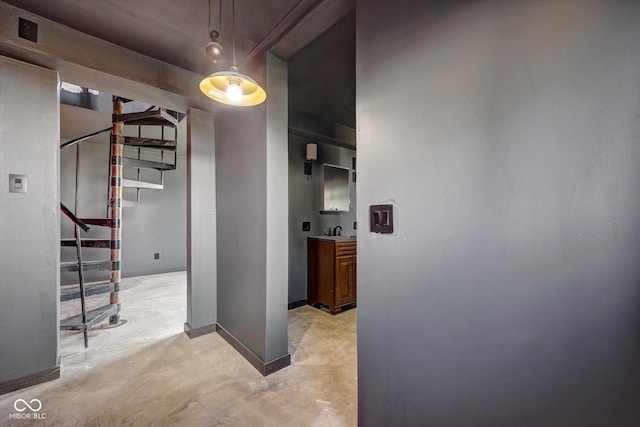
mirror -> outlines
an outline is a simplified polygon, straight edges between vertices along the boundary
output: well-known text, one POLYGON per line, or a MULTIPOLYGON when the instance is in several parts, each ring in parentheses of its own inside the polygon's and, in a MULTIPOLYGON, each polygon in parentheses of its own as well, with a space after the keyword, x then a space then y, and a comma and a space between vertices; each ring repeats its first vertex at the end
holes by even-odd
POLYGON ((349 168, 327 164, 323 164, 321 182, 322 183, 321 196, 320 211, 326 213, 331 213, 348 212, 350 203, 350 193, 349 178, 350 172, 349 168))

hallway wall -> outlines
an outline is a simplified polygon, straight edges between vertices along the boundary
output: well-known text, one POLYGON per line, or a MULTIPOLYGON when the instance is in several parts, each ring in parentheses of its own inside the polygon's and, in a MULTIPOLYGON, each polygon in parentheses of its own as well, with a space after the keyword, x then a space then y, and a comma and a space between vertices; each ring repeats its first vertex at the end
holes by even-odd
POLYGON ((563 1, 459 1, 446 2, 359 0, 357 6, 358 223, 368 221, 368 205, 389 202, 395 205, 395 232, 390 235, 371 234, 362 227, 358 234, 358 340, 359 424, 365 426, 563 426, 634 425, 640 417, 640 374, 640 220, 640 1, 563 1))
POLYGON ((193 108, 187 112, 187 155, 188 159, 187 182, 188 223, 187 236, 187 317, 184 330, 190 338, 215 329, 217 318, 217 239, 216 226, 217 220, 215 134, 215 117, 212 113, 193 108))
POLYGON ((39 382, 51 372, 58 372, 49 379, 59 376, 58 331, 58 313, 59 209, 58 201, 59 181, 57 169, 59 132, 58 76, 56 72, 0 56, 0 394, 5 390, 3 382, 36 373, 40 373, 39 382), (27 193, 9 193, 9 174, 27 174, 27 193))
POLYGON ((269 55, 256 59, 252 65, 245 68, 260 84, 266 84, 266 91, 270 94, 265 103, 251 108, 221 107, 216 114, 215 133, 217 226, 218 323, 233 339, 248 350, 244 352, 255 365, 264 365, 277 360, 278 369, 289 364, 287 332, 287 227, 286 208, 288 204, 287 179, 287 110, 287 63, 269 55))

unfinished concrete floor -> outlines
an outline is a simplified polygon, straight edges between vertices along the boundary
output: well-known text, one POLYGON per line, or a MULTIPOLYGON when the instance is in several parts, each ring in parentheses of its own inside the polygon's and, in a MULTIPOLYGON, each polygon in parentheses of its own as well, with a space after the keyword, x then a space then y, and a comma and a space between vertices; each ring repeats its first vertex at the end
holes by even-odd
MULTIPOLYGON (((289 311, 289 350, 292 356, 292 366, 264 378, 216 333, 189 340, 183 331, 186 309, 186 272, 125 279, 121 290, 122 317, 129 322, 115 329, 94 329, 90 331, 90 347, 84 350, 81 332, 61 332, 62 374, 59 380, 0 396, 0 425, 103 426, 132 425, 231 426, 356 426, 357 418, 356 309, 334 316, 306 306, 289 311), (9 414, 14 412, 13 403, 18 399, 40 399, 46 420, 28 422, 9 419, 9 414)), ((109 298, 102 294, 102 302, 109 298)))

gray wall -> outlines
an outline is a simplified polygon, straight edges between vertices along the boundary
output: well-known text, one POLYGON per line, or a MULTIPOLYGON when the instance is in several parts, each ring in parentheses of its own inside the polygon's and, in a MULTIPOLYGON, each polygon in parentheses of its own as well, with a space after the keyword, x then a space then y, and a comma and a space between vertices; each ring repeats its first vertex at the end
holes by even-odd
POLYGON ((59 251, 59 180, 58 173, 59 109, 56 72, 0 57, 0 382, 21 377, 58 366, 58 319, 59 277, 58 273, 59 251), (10 173, 28 175, 28 190, 26 194, 8 193, 10 173))
POLYGON ((215 137, 216 143, 216 175, 218 295, 218 323, 264 360, 265 344, 266 252, 266 119, 264 105, 245 109, 224 109, 216 115, 215 137))
POLYGON ((288 212, 288 170, 287 166, 288 150, 287 134, 288 130, 288 104, 287 79, 288 64, 272 55, 267 55, 267 87, 269 94, 266 104, 267 127, 266 140, 267 148, 266 203, 267 226, 266 243, 266 316, 265 329, 266 338, 265 361, 269 362, 288 353, 288 332, 287 293, 288 261, 287 251, 289 237, 287 232, 288 212))
POLYGON ((364 425, 502 426, 506 425, 557 426, 635 425, 640 417, 640 261, 640 119, 640 1, 489 1, 443 2, 360 0, 357 4, 358 219, 365 224, 368 205, 391 200, 396 206, 396 232, 390 236, 359 231, 358 280, 358 346, 359 424, 364 425))
POLYGON ((286 293, 287 276, 286 227, 287 182, 286 155, 286 95, 277 94, 280 89, 286 91, 286 65, 273 57, 249 72, 255 79, 267 82, 268 101, 264 104, 249 108, 221 107, 216 116, 215 140, 216 144, 217 250, 218 285, 218 323, 265 362, 287 354, 286 293))
POLYGON ((356 151, 331 145, 318 143, 318 159, 312 162, 312 174, 309 179, 304 173, 304 165, 306 158, 306 143, 314 142, 309 139, 290 135, 288 149, 289 199, 288 225, 289 229, 289 294, 288 303, 298 302, 307 298, 306 275, 306 249, 307 237, 325 234, 330 226, 333 230, 338 224, 343 228, 342 236, 356 235, 356 231, 353 227, 356 216, 356 185, 351 178, 350 189, 350 209, 348 213, 342 214, 323 215, 319 214, 321 166, 325 163, 352 168, 352 158, 356 156, 356 151), (303 221, 310 221, 310 232, 302 231, 303 221))
POLYGON ((217 318, 217 308, 216 227, 215 162, 214 117, 212 113, 190 108, 187 119, 188 123, 187 151, 188 161, 188 234, 187 307, 187 329, 194 329, 215 325, 217 318))
MULTIPOLYGON (((186 269, 186 238, 187 222, 186 213, 187 167, 185 155, 187 120, 183 119, 177 127, 178 146, 177 169, 164 173, 164 188, 160 190, 141 190, 141 201, 133 207, 123 209, 122 252, 123 276, 128 277, 142 275, 184 270, 186 269), (160 253, 160 260, 154 260, 154 253, 160 253)), ((142 170, 141 180, 160 183, 160 172, 154 170, 142 170)), ((148 127, 143 129, 143 136, 160 138, 158 127, 148 127)), ((141 156, 150 160, 161 161, 159 151, 149 150, 141 156)), ((124 168, 124 178, 136 179, 136 169, 124 168)), ((122 194, 135 201, 135 189, 128 189, 122 194)), ((174 129, 165 128, 165 137, 174 138, 174 129)), ((135 156, 135 150, 124 150, 127 156, 135 156)), ((171 162, 173 153, 168 153, 168 161, 171 162)), ((136 127, 131 127, 132 132, 136 133, 136 127)))
MULTIPOLYGON (((186 119, 178 124, 178 143, 181 147, 178 154, 177 170, 164 172, 164 190, 141 190, 141 201, 134 206, 123 208, 122 259, 123 276, 128 277, 182 270, 186 269, 186 161, 185 157, 186 133, 186 119), (154 259, 154 253, 160 253, 160 259, 154 259)), ((82 143, 80 149, 79 217, 105 218, 106 213, 109 158, 109 135, 105 134, 82 143)), ((73 211, 75 183, 75 163, 76 151, 74 146, 61 151, 61 200, 73 211)), ((108 249, 83 249, 83 257, 87 260, 109 259, 108 249)), ((153 170, 142 170, 141 180, 160 183, 160 172, 153 170)), ((109 230, 101 227, 93 227, 84 237, 109 238, 109 230)), ((63 216, 61 223, 62 237, 73 237, 72 222, 63 216)), ((160 154, 154 150, 142 149, 142 159, 160 161, 160 154)), ((75 260, 75 248, 61 248, 62 261, 75 260)), ((142 137, 160 137, 159 128, 144 127, 142 137)), ((108 279, 108 272, 87 272, 89 280, 108 279)), ((77 283, 77 273, 62 273, 63 283, 77 283)), ((103 114, 107 125, 97 120, 95 131, 109 126, 111 114, 103 114)), ((125 188, 123 192, 124 199, 135 200, 135 189, 125 188)), ((136 169, 124 168, 124 178, 136 179, 136 169)), ((125 156, 135 157, 137 153, 135 148, 125 146, 125 156)), ((137 135, 137 126, 126 126, 125 134, 137 135)), ((174 129, 165 128, 165 138, 174 138, 174 129)), ((64 106, 65 115, 73 114, 77 107, 64 106)), ((168 153, 166 161, 173 162, 173 153, 168 153)))

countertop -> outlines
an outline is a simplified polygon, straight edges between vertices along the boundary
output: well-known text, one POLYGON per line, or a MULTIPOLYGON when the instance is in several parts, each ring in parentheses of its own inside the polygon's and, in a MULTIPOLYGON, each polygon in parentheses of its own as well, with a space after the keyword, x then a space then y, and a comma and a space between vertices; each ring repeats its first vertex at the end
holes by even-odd
POLYGON ((339 242, 352 241, 356 241, 356 236, 310 236, 307 238, 325 240, 329 240, 339 242))

